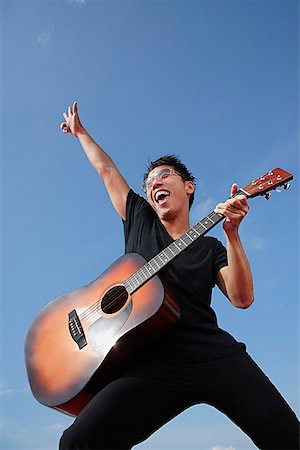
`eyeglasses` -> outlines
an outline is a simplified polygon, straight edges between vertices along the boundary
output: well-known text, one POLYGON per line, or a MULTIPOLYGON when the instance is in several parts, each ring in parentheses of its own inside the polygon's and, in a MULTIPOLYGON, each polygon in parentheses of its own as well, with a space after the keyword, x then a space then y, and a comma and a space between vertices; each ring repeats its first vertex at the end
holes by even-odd
POLYGON ((145 180, 143 185, 142 187, 142 191, 146 193, 148 189, 152 187, 154 180, 158 181, 163 180, 167 178, 171 175, 176 175, 183 176, 173 168, 163 168, 157 172, 153 175, 149 177, 145 180))

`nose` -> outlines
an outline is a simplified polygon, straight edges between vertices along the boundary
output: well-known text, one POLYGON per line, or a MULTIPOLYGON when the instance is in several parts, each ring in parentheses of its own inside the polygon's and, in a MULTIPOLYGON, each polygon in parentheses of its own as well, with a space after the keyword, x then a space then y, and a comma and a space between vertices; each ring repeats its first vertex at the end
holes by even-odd
POLYGON ((152 187, 152 189, 156 189, 154 188, 161 186, 162 182, 162 180, 161 179, 157 179, 156 176, 153 180, 152 187))

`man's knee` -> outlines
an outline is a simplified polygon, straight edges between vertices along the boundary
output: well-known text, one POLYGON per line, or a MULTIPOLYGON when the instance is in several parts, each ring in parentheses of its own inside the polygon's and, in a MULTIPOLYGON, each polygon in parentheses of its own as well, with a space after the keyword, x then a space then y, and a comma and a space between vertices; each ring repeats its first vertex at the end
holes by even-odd
POLYGON ((83 450, 99 448, 99 450, 106 447, 101 447, 100 442, 95 444, 93 440, 93 436, 80 427, 75 423, 65 430, 62 435, 59 442, 59 450, 83 450))
POLYGON ((64 431, 60 439, 59 446, 59 450, 110 450, 117 449, 128 450, 133 446, 128 443, 127 435, 124 436, 109 427, 102 427, 99 425, 96 430, 87 430, 77 424, 75 420, 74 424, 64 431))
POLYGON ((82 446, 80 440, 81 440, 79 435, 78 437, 76 431, 73 430, 71 425, 71 427, 65 430, 62 435, 59 442, 59 450, 77 450, 85 448, 83 447, 82 446))
POLYGON ((263 449, 294 450, 298 448, 299 444, 299 421, 292 411, 284 417, 278 415, 275 410, 267 417, 261 418, 256 425, 256 428, 252 435, 253 442, 257 445, 258 448, 263 449))

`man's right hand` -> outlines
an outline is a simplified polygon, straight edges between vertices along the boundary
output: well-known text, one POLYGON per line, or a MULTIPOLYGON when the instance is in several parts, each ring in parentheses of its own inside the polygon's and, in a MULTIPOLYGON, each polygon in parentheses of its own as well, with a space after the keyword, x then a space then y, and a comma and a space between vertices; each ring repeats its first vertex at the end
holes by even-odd
POLYGON ((78 138, 78 134, 83 132, 85 131, 81 123, 79 118, 78 111, 77 102, 74 102, 73 107, 69 106, 68 109, 68 114, 64 113, 63 114, 64 119, 65 117, 65 122, 61 123, 60 127, 65 134, 70 133, 74 136, 78 138))

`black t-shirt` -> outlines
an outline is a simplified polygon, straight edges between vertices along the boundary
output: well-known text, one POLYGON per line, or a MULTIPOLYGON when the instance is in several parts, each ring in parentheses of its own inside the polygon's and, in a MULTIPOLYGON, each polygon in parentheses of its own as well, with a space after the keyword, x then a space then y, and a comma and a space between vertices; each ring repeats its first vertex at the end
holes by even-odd
MULTIPOLYGON (((146 353, 147 358, 151 357, 166 360, 193 360, 202 361, 216 359, 238 351, 244 344, 238 342, 228 333, 218 327, 216 315, 211 306, 212 289, 215 284, 215 278, 219 269, 227 265, 227 259, 226 248, 214 237, 201 237, 172 261, 159 275, 163 282, 166 278, 171 286, 172 292, 179 303, 181 311, 179 320, 171 330, 166 333, 158 340, 153 342, 146 353)), ((130 190, 127 200, 126 211, 126 219, 124 223, 125 247, 125 253, 137 253, 141 255, 148 261, 170 244, 173 240, 148 202, 142 197, 130 190)))

